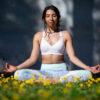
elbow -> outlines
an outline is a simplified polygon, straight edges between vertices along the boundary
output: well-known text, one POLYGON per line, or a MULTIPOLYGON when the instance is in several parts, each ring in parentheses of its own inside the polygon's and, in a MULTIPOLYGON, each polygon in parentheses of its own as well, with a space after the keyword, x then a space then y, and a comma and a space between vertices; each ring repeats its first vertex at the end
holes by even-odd
POLYGON ((71 62, 76 61, 74 60, 78 57, 74 56, 70 56, 72 57, 69 57, 69 59, 71 62))
POLYGON ((36 63, 36 59, 35 59, 31 57, 28 59, 31 65, 32 65, 36 63))

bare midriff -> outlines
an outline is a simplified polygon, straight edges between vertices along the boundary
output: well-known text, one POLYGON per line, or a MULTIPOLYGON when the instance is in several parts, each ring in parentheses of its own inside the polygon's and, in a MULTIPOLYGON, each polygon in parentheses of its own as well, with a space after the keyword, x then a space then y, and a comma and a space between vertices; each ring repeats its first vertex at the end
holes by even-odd
POLYGON ((42 55, 42 64, 50 64, 63 63, 64 61, 64 55, 58 55, 51 54, 47 55, 42 55))

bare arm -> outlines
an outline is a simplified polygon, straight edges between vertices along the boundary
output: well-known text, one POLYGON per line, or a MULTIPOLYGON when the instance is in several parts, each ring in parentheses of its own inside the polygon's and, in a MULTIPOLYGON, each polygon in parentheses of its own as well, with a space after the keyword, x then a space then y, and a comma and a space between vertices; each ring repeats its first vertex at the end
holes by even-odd
POLYGON ((36 34, 33 39, 33 46, 31 54, 29 58, 21 64, 15 67, 18 69, 25 68, 26 68, 32 65, 37 61, 39 54, 40 50, 39 43, 38 35, 36 34))
POLYGON ((26 68, 32 65, 37 61, 39 55, 40 49, 39 42, 39 38, 40 36, 38 32, 34 37, 33 40, 33 46, 31 54, 29 58, 21 64, 17 66, 14 66, 7 63, 4 69, 2 70, 5 72, 12 72, 18 69, 26 68), (8 69, 8 67, 9 67, 9 68, 8 69))
POLYGON ((76 57, 75 53, 72 42, 72 38, 69 32, 65 31, 65 34, 64 32, 66 39, 66 50, 69 58, 71 62, 80 67, 81 68, 88 70, 90 70, 90 67, 89 66, 85 64, 81 61, 80 60, 78 57, 76 57))

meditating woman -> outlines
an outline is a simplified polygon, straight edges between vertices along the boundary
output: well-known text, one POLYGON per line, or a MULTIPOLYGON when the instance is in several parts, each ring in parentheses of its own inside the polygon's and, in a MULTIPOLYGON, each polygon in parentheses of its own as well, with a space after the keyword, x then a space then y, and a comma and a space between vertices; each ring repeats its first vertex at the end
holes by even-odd
POLYGON ((33 48, 30 56, 26 61, 21 64, 17 66, 15 66, 8 64, 7 65, 4 69, 3 71, 6 72, 14 72, 15 70, 14 77, 18 76, 18 80, 27 80, 34 77, 32 76, 35 75, 37 80, 39 76, 42 75, 42 78, 46 79, 47 78, 51 79, 52 80, 54 76, 57 82, 68 82, 69 80, 74 82, 75 80, 74 81, 73 77, 80 77, 80 80, 78 81, 85 81, 89 79, 88 75, 92 75, 92 73, 98 73, 100 72, 99 67, 100 69, 100 65, 92 66, 91 67, 85 64, 76 57, 73 46, 72 41, 71 35, 68 31, 64 30, 60 30, 60 15, 59 11, 55 6, 52 5, 48 6, 44 9, 42 17, 43 20, 45 25, 45 29, 43 31, 39 32, 38 32, 34 35, 33 42, 33 48), (80 70, 68 71, 68 67, 65 62, 64 57, 64 52, 66 51, 71 62, 81 68, 83 68, 83 70, 80 70), (37 61, 40 51, 42 56, 42 60, 41 69, 39 70, 29 69, 25 69, 28 67, 34 64, 35 64, 36 60, 37 61), (67 77, 65 80, 64 77, 67 77))

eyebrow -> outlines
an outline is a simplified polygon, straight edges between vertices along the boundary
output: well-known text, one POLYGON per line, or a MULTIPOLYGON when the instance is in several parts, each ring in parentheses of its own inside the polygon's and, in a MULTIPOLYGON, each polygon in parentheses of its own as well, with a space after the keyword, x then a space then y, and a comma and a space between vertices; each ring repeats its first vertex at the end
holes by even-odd
MULTIPOLYGON (((49 15, 51 14, 47 14, 45 15, 49 15)), ((57 14, 53 14, 51 15, 55 15, 57 14)))

